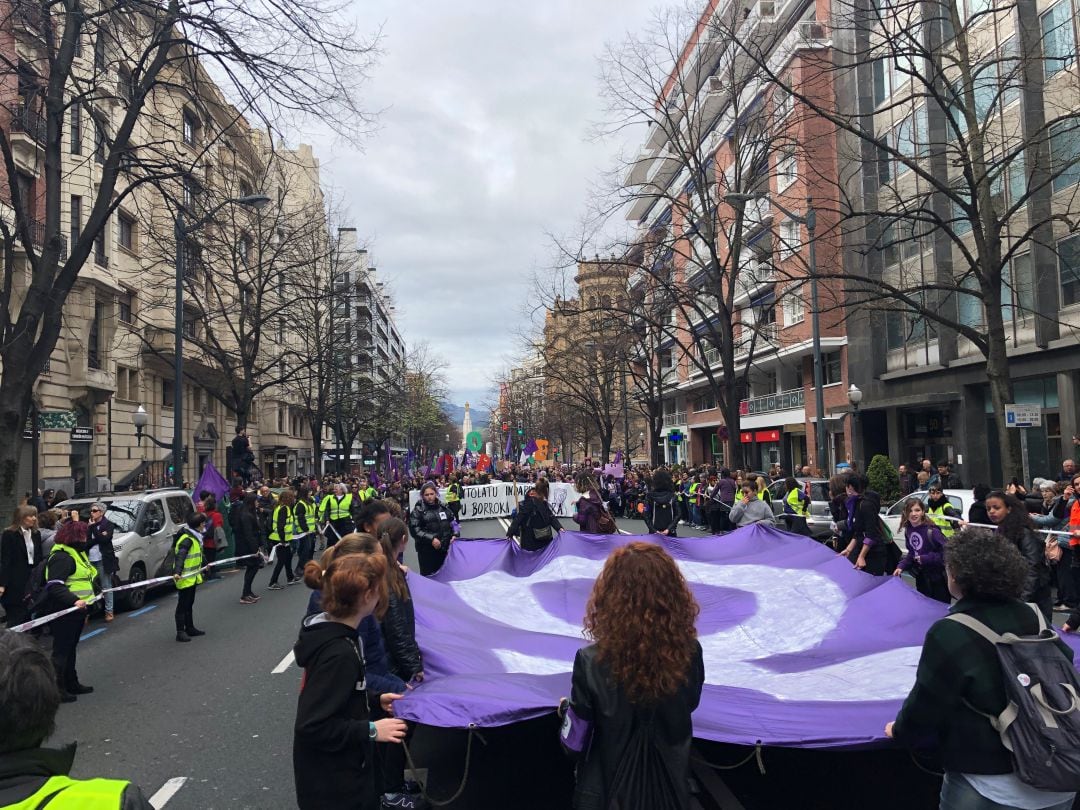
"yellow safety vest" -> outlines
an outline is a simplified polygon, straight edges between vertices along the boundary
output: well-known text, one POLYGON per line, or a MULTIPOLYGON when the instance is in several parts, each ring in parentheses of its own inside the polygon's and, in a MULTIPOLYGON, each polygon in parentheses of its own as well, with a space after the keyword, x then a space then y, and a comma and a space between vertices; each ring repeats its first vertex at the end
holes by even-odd
MULTIPOLYGON (((94 581, 97 577, 97 571, 89 561, 85 553, 66 545, 56 544, 50 553, 50 562, 53 555, 59 552, 67 553, 73 560, 75 564, 75 571, 65 580, 65 585, 77 599, 88 600, 94 596, 94 581)), ((46 581, 50 580, 47 562, 46 567, 46 581)))
POLYGON ((10 805, 5 805, 5 810, 34 810, 47 806, 49 810, 120 810, 124 791, 130 783, 126 781, 107 779, 74 780, 66 776, 53 776, 48 779, 41 788, 28 798, 10 805))
POLYGON ((271 528, 269 535, 269 539, 274 542, 283 543, 287 543, 291 541, 294 531, 294 515, 293 511, 290 507, 279 504, 273 511, 271 528), (279 513, 281 509, 286 509, 284 536, 279 535, 279 513))
POLYGON ((324 517, 332 522, 351 518, 352 494, 347 493, 339 500, 335 494, 328 495, 323 499, 320 511, 323 513, 324 517))
POLYGON ((202 546, 198 537, 189 529, 185 529, 177 539, 173 554, 179 554, 179 547, 185 537, 191 538, 192 542, 191 548, 185 560, 180 579, 175 583, 178 590, 192 587, 203 582, 203 577, 200 570, 203 565, 203 559, 202 546))
POLYGON ((796 488, 788 492, 785 498, 785 502, 791 509, 793 514, 804 517, 808 517, 809 511, 800 497, 801 491, 796 488))
POLYGON ((294 509, 294 534, 307 534, 314 530, 314 504, 302 501, 298 501, 294 509))
POLYGON ((927 513, 934 524, 939 527, 943 535, 947 538, 952 536, 955 531, 955 525, 952 521, 946 520, 941 516, 945 514, 947 510, 952 510, 953 508, 950 502, 946 499, 940 506, 931 508, 927 501, 927 513))
POLYGON ((446 496, 446 502, 451 503, 460 502, 460 497, 459 491, 460 489, 460 485, 456 484, 451 484, 448 488, 446 496))
POLYGON ((366 488, 359 490, 358 495, 362 502, 375 498, 377 495, 377 490, 370 486, 366 488))

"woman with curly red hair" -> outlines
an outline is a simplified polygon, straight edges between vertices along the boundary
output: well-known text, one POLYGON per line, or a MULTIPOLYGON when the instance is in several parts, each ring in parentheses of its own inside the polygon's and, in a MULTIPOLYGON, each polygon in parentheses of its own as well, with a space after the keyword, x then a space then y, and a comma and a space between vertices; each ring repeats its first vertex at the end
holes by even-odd
POLYGON ((700 609, 676 563, 660 546, 635 541, 612 552, 594 586, 586 611, 584 630, 594 643, 576 653, 570 700, 565 712, 561 737, 565 748, 579 758, 574 808, 589 810, 617 806, 622 810, 675 810, 689 807, 689 757, 692 738, 691 715, 699 703, 704 677, 702 652, 694 625, 700 609))

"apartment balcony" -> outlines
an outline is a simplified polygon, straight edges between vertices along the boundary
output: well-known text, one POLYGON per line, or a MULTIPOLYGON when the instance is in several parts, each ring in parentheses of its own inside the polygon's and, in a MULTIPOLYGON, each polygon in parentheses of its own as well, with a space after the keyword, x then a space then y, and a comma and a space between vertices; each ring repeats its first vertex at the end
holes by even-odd
POLYGON ((746 399, 740 401, 740 416, 748 416, 777 412, 801 408, 805 406, 805 389, 799 388, 746 399))
POLYGON ((115 374, 108 369, 109 363, 99 353, 88 346, 84 358, 73 357, 69 365, 69 375, 67 383, 70 395, 75 399, 84 397, 96 403, 104 402, 117 391, 115 374))
MULTIPOLYGON (((46 240, 46 231, 45 224, 33 219, 29 219, 26 224, 30 233, 31 242, 39 251, 45 246, 46 240)), ((68 253, 68 244, 66 236, 62 234, 58 234, 60 241, 60 257, 61 261, 66 260, 68 253)))
POLYGON ((31 174, 37 174, 44 157, 44 148, 46 140, 46 122, 44 117, 36 110, 21 101, 9 107, 10 119, 10 136, 13 156, 17 165, 31 174))
POLYGON ((663 425, 665 428, 685 425, 687 424, 687 412, 683 411, 678 411, 673 413, 665 413, 663 417, 663 425))
POLYGON ((781 43, 770 56, 769 63, 770 70, 779 70, 789 61, 793 54, 800 50, 821 49, 831 47, 831 32, 827 21, 817 20, 806 20, 798 23, 787 35, 781 43))

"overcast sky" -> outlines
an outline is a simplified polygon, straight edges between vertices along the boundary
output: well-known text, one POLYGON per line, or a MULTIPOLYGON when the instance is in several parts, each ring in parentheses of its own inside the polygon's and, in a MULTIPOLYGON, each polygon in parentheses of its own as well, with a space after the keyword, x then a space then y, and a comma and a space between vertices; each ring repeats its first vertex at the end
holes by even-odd
POLYGON ((408 344, 425 341, 446 360, 453 403, 480 403, 497 371, 514 357, 511 319, 516 318, 534 268, 550 266, 555 252, 548 233, 572 234, 586 205, 589 185, 612 163, 619 144, 593 142, 589 127, 601 117, 597 60, 606 42, 617 42, 646 23, 658 0, 548 0, 538 3, 498 0, 402 3, 389 0, 365 0, 355 6, 362 21, 383 25, 382 55, 365 92, 371 109, 383 109, 379 129, 360 152, 316 139, 324 183, 341 196, 362 239, 368 239, 374 263, 393 288, 399 325, 408 344))

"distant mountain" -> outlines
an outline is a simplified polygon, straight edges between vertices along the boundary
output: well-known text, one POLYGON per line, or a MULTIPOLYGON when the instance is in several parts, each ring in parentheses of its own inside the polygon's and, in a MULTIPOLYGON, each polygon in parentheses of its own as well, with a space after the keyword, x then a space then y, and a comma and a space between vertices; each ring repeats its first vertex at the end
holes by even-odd
MULTIPOLYGON (((465 410, 463 405, 461 406, 449 403, 443 403, 443 409, 453 423, 459 427, 463 422, 465 410)), ((486 412, 482 412, 475 408, 470 408, 474 429, 482 429, 488 426, 489 416, 486 412)))

